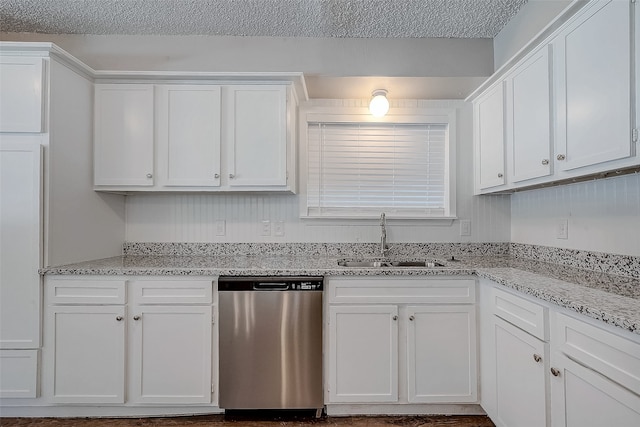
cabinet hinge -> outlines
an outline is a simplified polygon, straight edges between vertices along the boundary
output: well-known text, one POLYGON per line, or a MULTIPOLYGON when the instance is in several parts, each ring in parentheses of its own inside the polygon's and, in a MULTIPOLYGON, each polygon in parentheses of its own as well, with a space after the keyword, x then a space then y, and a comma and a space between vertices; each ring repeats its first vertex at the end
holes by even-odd
POLYGON ((632 142, 637 142, 638 140, 638 129, 636 128, 635 127, 632 131, 632 142))
POLYGON ((211 387, 211 392, 213 395, 214 391, 214 384, 212 384, 211 387))

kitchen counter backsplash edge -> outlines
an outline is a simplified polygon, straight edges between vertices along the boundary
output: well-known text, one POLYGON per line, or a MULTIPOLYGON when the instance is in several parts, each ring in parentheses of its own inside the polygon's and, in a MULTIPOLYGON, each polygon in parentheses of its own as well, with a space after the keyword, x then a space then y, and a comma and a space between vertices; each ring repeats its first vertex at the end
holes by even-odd
MULTIPOLYGON (((185 243, 163 242, 126 242, 123 246, 123 255, 162 255, 185 256, 249 256, 254 255, 265 256, 299 256, 345 258, 374 258, 380 256, 380 243, 185 243)), ((509 243, 503 242, 493 243, 390 243, 387 254, 387 258, 408 259, 448 256, 498 256, 509 255, 509 243)))

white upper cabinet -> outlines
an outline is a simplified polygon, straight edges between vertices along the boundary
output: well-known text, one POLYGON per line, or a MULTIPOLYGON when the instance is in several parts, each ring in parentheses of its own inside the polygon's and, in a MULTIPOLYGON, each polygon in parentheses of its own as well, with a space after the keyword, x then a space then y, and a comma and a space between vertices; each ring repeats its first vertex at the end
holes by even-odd
POLYGON ((640 164, 637 129, 640 113, 634 110, 633 88, 638 86, 633 63, 638 60, 633 41, 638 19, 637 4, 630 0, 593 0, 588 2, 574 2, 558 19, 560 24, 551 25, 530 44, 530 52, 520 54, 502 71, 493 76, 471 97, 474 105, 475 170, 476 194, 519 189, 551 183, 573 182, 577 178, 602 176, 611 171, 636 170, 640 164), (507 181, 497 179, 499 170, 505 166, 500 153, 500 130, 505 133, 507 181), (501 84, 505 86, 505 100, 502 106, 498 103, 501 84), (500 122, 500 108, 504 108, 504 122, 500 122))
POLYGON ((474 104, 475 145, 476 159, 475 167, 477 190, 481 190, 505 185, 504 138, 504 88, 501 82, 479 98, 474 104))
POLYGON ((44 89, 44 58, 2 56, 0 60, 0 132, 25 132, 38 133, 43 131, 44 89))
POLYGON ((152 85, 114 84, 96 84, 95 89, 95 118, 94 185, 99 186, 152 186, 154 169, 153 149, 154 139, 154 89, 152 85))
POLYGON ((286 186, 287 180, 287 95, 286 88, 282 86, 233 86, 228 89, 228 102, 226 106, 229 140, 228 149, 229 187, 251 186, 255 187, 270 186, 286 186))
POLYGON ((96 84, 95 190, 111 191, 295 191, 289 172, 295 170, 295 114, 296 104, 292 89, 286 84, 250 85, 182 84, 162 84, 96 84))
POLYGON ((508 162, 512 166, 509 178, 510 182, 517 182, 549 175, 551 171, 551 151, 552 137, 551 114, 551 87, 549 51, 550 47, 546 46, 535 53, 506 78, 507 90, 506 102, 507 120, 506 118, 508 162))
POLYGON ((221 93, 220 86, 212 85, 158 85, 157 96, 158 133, 157 145, 159 169, 158 181, 161 187, 189 186, 206 187, 220 187, 220 152, 221 132, 220 123, 221 93))
POLYGON ((557 167, 565 171, 632 156, 631 89, 632 85, 631 62, 631 1, 597 1, 574 22, 561 32, 553 42, 555 54, 555 76, 557 103, 557 167))

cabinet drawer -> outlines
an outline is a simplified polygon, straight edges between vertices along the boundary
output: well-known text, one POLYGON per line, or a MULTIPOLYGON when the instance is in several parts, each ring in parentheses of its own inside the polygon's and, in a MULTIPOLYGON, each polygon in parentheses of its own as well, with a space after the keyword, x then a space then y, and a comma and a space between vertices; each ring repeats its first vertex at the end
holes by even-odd
POLYGON ((467 303, 475 303, 475 279, 469 278, 460 279, 440 278, 389 278, 368 277, 353 279, 328 279, 329 301, 335 303, 467 303))
POLYGON ((53 279, 45 282, 46 284, 45 297, 48 304, 85 304, 120 305, 125 304, 125 285, 126 281, 123 279, 53 279))
POLYGON ((503 319, 534 336, 544 341, 548 341, 548 323, 547 308, 507 292, 494 288, 492 299, 493 313, 497 316, 503 319))
POLYGON ((554 336, 552 342, 557 348, 561 352, 578 363, 598 372, 634 392, 640 395, 640 343, 629 340, 574 318, 556 312, 554 323, 554 336))
POLYGON ((178 304, 212 304, 212 280, 153 280, 151 281, 137 281, 132 283, 131 288, 133 299, 137 304, 161 304, 165 305, 178 304))

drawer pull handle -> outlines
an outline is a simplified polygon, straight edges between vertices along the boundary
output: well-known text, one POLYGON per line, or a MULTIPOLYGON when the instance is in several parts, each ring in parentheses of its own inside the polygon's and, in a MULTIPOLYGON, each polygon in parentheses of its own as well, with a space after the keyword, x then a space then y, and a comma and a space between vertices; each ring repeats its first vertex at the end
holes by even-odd
POLYGON ((549 164, 549 160, 547 159, 543 159, 541 163, 543 164, 541 165, 547 165, 549 164))
POLYGON ((152 178, 154 176, 150 173, 149 173, 145 176, 148 178, 152 178))
POLYGON ((123 317, 121 316, 117 316, 116 319, 118 322, 123 320, 123 317))
POLYGON ((497 174, 498 178, 502 178, 503 176, 503 174, 501 173, 499 173, 497 174))
POLYGON ((415 319, 415 318, 413 315, 409 317, 410 322, 411 321, 414 321, 415 319))
POLYGON ((217 173, 215 173, 214 175, 214 179, 215 177, 216 179, 220 177, 221 176, 217 173))
POLYGON ((556 377, 560 376, 560 371, 557 369, 552 367, 550 370, 553 376, 556 377))
POLYGON ((562 161, 566 159, 564 158, 566 158, 564 154, 558 154, 557 156, 557 160, 562 161))
POLYGON ((136 315, 132 318, 136 321, 140 320, 140 316, 138 315, 136 315))
POLYGON ((235 177, 235 175, 233 174, 229 174, 229 178, 232 179, 236 178, 235 177))
POLYGON ((399 316, 395 315, 391 318, 395 321, 397 321, 398 317, 399 316))
POLYGON ((539 362, 543 359, 542 358, 541 356, 537 354, 533 354, 533 358, 535 362, 539 362))

